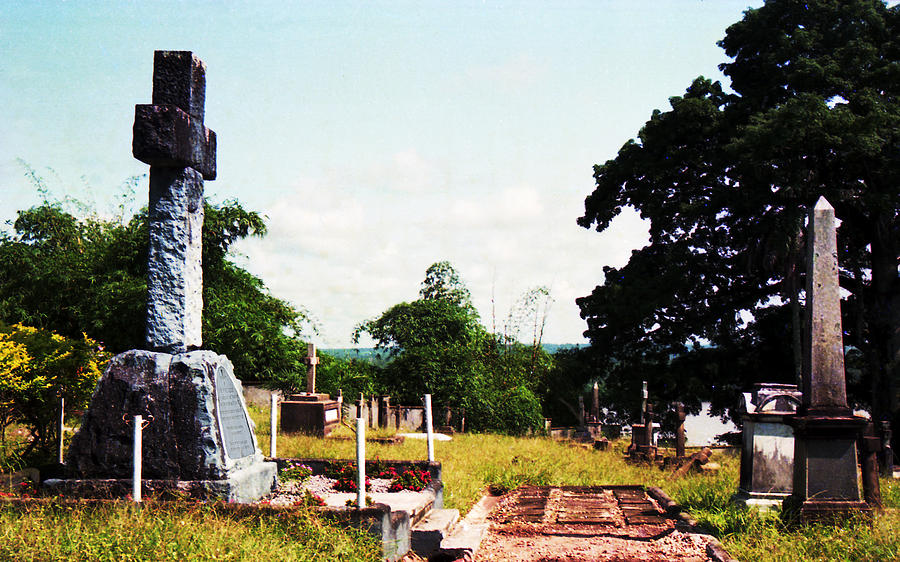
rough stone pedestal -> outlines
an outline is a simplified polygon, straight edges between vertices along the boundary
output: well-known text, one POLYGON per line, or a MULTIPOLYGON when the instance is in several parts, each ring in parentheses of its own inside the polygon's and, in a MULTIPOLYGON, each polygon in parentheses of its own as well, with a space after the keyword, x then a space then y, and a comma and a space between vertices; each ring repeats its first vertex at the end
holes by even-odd
POLYGON ((585 423, 587 435, 593 440, 596 440, 602 438, 602 423, 598 421, 589 421, 585 423))
POLYGON ((287 400, 281 401, 281 431, 285 433, 305 433, 324 437, 330 434, 340 423, 340 402, 332 400, 328 394, 304 393, 289 396, 287 400))
POLYGON ((196 351, 174 355, 132 349, 113 358, 93 394, 90 407, 84 416, 81 428, 75 435, 68 451, 67 466, 83 479, 123 480, 132 478, 133 416, 140 414, 148 422, 143 432, 143 478, 151 482, 150 489, 160 489, 162 481, 168 481, 173 488, 232 501, 249 502, 269 493, 275 487, 277 470, 275 463, 265 462, 256 442, 253 423, 248 414, 242 395, 240 381, 234 377, 232 364, 225 356, 209 351, 196 351))
POLYGON ((780 505, 792 493, 794 450, 794 431, 786 421, 794 416, 800 403, 800 394, 796 385, 761 383, 755 385, 752 391, 744 394, 743 431, 739 490, 731 500, 741 505, 763 509, 769 509, 780 505))

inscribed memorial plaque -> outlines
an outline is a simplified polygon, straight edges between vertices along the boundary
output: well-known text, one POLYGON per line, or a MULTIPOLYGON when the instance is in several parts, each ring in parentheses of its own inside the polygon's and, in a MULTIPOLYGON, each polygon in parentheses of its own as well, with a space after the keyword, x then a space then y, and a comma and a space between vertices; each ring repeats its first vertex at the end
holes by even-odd
POLYGON ((245 409, 235 386, 225 369, 220 365, 216 371, 215 381, 216 387, 217 413, 226 455, 233 459, 241 458, 251 455, 255 452, 252 436, 245 409))

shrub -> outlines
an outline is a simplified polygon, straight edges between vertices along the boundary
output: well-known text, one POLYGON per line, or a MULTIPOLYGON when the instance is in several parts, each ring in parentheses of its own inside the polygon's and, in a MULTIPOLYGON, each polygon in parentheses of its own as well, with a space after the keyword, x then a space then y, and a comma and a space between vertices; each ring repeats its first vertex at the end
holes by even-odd
POLYGON ((92 392, 109 358, 102 345, 84 335, 79 339, 69 339, 47 330, 17 324, 12 326, 0 325, 0 439, 4 439, 6 427, 13 423, 21 424, 31 432, 32 438, 23 450, 12 453, 25 456, 35 450, 45 453, 56 432, 60 397, 65 397, 68 411, 86 407, 92 392))
POLYGON ((307 479, 312 473, 312 469, 308 466, 296 460, 289 460, 286 466, 279 471, 279 479, 286 481, 291 481, 295 480, 301 482, 307 479))
POLYGON ((394 478, 389 489, 390 492, 398 492, 404 490, 420 491, 424 489, 427 484, 432 481, 430 472, 426 470, 406 469, 394 478))

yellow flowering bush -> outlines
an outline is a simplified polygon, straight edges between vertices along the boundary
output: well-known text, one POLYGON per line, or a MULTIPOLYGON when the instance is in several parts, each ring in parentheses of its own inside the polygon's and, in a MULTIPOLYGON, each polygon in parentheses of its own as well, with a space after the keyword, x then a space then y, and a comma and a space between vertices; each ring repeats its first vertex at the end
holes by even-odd
POLYGON ((59 397, 65 397, 68 411, 84 408, 109 358, 102 345, 84 335, 79 339, 70 339, 49 331, 19 324, 8 326, 0 324, 0 439, 5 438, 5 428, 12 423, 21 424, 31 431, 32 438, 28 444, 25 453, 49 443, 56 430, 54 421, 58 418, 59 397))

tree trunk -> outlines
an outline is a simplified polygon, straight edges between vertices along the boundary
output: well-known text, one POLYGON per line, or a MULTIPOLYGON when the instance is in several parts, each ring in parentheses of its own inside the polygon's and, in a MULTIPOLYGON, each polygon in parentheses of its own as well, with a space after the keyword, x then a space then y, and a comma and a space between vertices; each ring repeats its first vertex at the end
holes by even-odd
POLYGON ((875 222, 876 235, 872 237, 871 248, 873 305, 870 309, 869 336, 876 360, 876 364, 872 365, 874 394, 873 415, 874 420, 892 420, 898 413, 897 379, 900 374, 900 283, 897 266, 898 257, 897 243, 892 235, 890 218, 882 217, 875 222))

